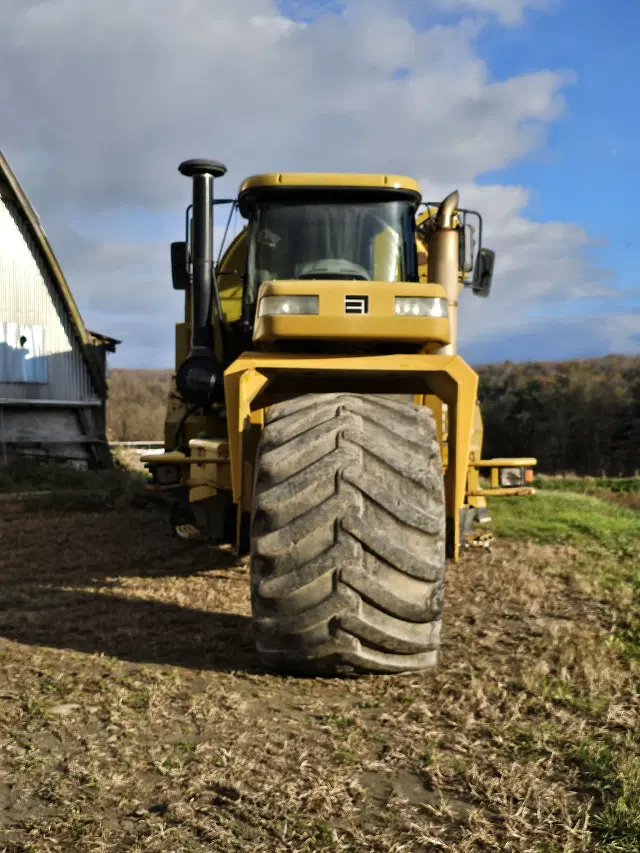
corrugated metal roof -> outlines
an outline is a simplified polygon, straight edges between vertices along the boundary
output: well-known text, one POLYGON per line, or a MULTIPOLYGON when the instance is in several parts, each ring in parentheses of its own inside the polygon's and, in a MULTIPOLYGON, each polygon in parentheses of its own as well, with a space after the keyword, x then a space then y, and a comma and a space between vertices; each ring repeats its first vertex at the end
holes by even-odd
POLYGON ((24 217, 34 241, 38 248, 56 289, 61 298, 69 317, 73 331, 80 345, 80 349, 89 371, 97 393, 102 398, 106 397, 107 391, 106 380, 97 362, 92 356, 91 348, 97 343, 106 343, 115 349, 115 344, 120 342, 111 339, 107 339, 86 330, 76 303, 37 214, 4 156, 0 150, 0 182, 8 188, 10 195, 24 217))

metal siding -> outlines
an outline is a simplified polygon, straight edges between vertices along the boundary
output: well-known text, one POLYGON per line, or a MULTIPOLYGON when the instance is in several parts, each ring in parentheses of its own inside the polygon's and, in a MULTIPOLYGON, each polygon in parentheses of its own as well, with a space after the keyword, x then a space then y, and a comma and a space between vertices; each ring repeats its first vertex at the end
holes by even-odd
POLYGON ((43 327, 49 382, 42 384, 0 382, 0 397, 66 400, 98 400, 88 369, 63 303, 42 260, 40 251, 17 204, 0 192, 0 322, 43 327))
POLYGON ((83 435, 77 418, 72 410, 62 408, 56 409, 40 410, 36 418, 30 409, 16 409, 0 406, 0 465, 16 455, 43 458, 63 458, 87 461, 89 452, 88 446, 82 442, 83 435))
POLYGON ((48 364, 44 344, 44 331, 41 326, 23 325, 16 323, 0 323, 0 383, 25 383, 48 384, 48 364))

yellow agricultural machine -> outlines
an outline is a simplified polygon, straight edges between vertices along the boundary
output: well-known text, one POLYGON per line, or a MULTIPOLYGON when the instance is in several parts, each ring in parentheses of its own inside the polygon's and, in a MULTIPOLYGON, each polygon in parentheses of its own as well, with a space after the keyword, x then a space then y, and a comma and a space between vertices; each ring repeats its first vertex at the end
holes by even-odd
POLYGON ((423 203, 418 183, 404 176, 356 174, 264 174, 245 179, 235 199, 213 199, 213 181, 227 172, 222 163, 189 159, 179 171, 192 179, 192 202, 186 212, 186 239, 171 246, 173 284, 185 293, 185 320, 176 326, 176 369, 168 403, 164 454, 144 458, 152 476, 149 488, 168 495, 175 534, 233 544, 240 554, 250 554, 253 625, 258 652, 265 665, 306 673, 395 672, 427 669, 436 663, 440 641, 446 559, 458 561, 460 550, 477 539, 476 525, 488 520, 487 495, 529 495, 534 459, 482 459, 482 421, 477 400, 478 375, 457 353, 457 305, 462 287, 486 298, 492 282, 494 252, 482 246, 481 215, 458 207, 457 191, 438 203, 423 203), (247 224, 214 261, 212 212, 222 203, 240 214, 247 224), (484 469, 492 485, 481 489, 480 472, 484 469))

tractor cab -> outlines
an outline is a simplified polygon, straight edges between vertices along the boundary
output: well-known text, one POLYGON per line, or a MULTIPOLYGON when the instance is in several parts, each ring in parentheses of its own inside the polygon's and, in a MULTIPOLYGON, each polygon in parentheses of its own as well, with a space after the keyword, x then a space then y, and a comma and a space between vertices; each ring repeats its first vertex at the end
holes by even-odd
POLYGON ((239 197, 240 212, 249 220, 245 302, 255 304, 259 287, 263 282, 281 280, 418 281, 415 235, 415 215, 421 196, 409 179, 386 176, 377 180, 357 175, 344 175, 331 186, 326 175, 265 175, 248 179, 241 187, 239 197))
MULTIPOLYGON (((389 175, 300 173, 276 173, 251 176, 241 184, 237 199, 212 200, 212 205, 231 204, 225 238, 234 213, 239 213, 247 223, 226 248, 224 242, 214 267, 215 275, 211 304, 218 308, 213 319, 218 326, 218 355, 225 367, 243 351, 263 347, 264 335, 255 336, 256 322, 260 317, 259 294, 270 297, 263 301, 262 312, 290 289, 294 298, 283 301, 284 310, 298 315, 307 313, 310 306, 333 286, 329 283, 354 282, 344 293, 339 315, 368 313, 370 286, 363 283, 425 283, 437 281, 429 272, 429 245, 434 231, 437 206, 423 203, 418 183, 407 176, 389 175), (278 288, 277 283, 308 282, 315 283, 311 301, 297 298, 306 294, 294 286, 278 288)), ((457 285, 470 284, 478 295, 486 295, 478 285, 479 261, 488 257, 479 253, 483 221, 476 212, 457 210, 452 224, 458 234, 461 278, 457 285), (476 216, 479 227, 472 228, 467 219, 476 216)), ((193 279, 193 237, 190 215, 192 204, 187 211, 187 241, 173 245, 175 287, 189 291, 188 282, 193 279)), ((432 330, 433 350, 449 343, 441 322, 438 329, 421 327, 421 335, 432 330)), ((354 336, 362 349, 362 337, 374 333, 373 323, 354 336)), ((316 348, 306 336, 307 326, 297 326, 296 338, 302 335, 312 350, 316 348)), ((447 316, 446 294, 444 307, 434 302, 435 316, 447 316)), ((491 275, 485 263, 483 271, 486 293, 491 275)), ((326 342, 327 336, 316 326, 313 337, 326 342)), ((422 309, 406 302, 405 308, 408 315, 422 309)), ((186 320, 194 311, 188 304, 186 320)))

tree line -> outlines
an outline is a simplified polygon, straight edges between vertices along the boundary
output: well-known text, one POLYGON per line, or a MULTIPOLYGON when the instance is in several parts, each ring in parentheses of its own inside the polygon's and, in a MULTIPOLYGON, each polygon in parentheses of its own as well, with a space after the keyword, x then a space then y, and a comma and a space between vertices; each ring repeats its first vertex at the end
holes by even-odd
MULTIPOLYGON (((476 366, 480 379, 479 391, 485 431, 483 456, 533 456, 537 458, 539 473, 605 476, 633 476, 640 468, 640 356, 611 356, 595 359, 579 359, 563 362, 542 362, 504 363, 476 366)), ((170 371, 112 369, 109 381, 108 432, 111 441, 162 440, 170 371)))
POLYGON ((107 433, 109 441, 161 441, 164 437, 164 424, 171 371, 160 370, 111 369, 108 381, 109 393, 107 404, 107 433))
POLYGON ((538 469, 541 473, 604 476, 633 476, 640 468, 640 356, 613 355, 595 359, 579 359, 563 362, 537 362, 492 364, 476 368, 480 376, 480 397, 485 433, 484 456, 513 455, 535 456, 538 460, 538 469))

